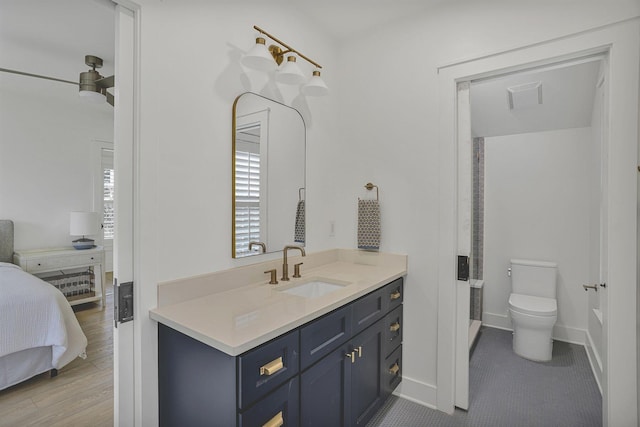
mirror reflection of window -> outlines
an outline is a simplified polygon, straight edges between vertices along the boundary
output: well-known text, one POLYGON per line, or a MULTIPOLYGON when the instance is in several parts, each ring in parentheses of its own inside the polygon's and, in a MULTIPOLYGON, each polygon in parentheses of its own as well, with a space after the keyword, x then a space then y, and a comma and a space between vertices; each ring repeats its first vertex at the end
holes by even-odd
POLYGON ((232 233, 232 256, 236 258, 260 254, 264 252, 281 251, 284 246, 293 244, 304 245, 305 213, 302 198, 305 186, 306 142, 306 129, 301 114, 293 108, 253 93, 246 93, 237 97, 233 107, 233 136, 232 141, 234 155, 232 169, 233 176, 232 233), (254 244, 249 252, 249 242, 261 242, 260 246, 254 244))
POLYGON ((235 213, 235 227, 236 256, 241 257, 251 254, 249 247, 250 241, 261 241, 260 212, 260 125, 256 124, 237 130, 236 137, 236 143, 235 160, 236 164, 235 187, 236 208, 235 213))

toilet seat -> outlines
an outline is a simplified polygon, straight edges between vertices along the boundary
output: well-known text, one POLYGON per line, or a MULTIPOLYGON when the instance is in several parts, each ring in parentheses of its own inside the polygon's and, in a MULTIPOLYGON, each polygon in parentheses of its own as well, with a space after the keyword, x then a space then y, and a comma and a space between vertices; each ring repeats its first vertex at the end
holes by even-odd
POLYGON ((509 299, 509 305, 510 309, 524 314, 539 316, 557 316, 557 303, 556 299, 511 293, 509 299))

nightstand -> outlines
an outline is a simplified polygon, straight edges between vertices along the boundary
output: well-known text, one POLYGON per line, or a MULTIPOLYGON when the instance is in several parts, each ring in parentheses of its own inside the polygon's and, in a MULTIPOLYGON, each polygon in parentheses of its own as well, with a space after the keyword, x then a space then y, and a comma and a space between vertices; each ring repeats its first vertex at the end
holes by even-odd
POLYGON ((79 250, 70 247, 66 248, 56 248, 15 251, 13 256, 14 264, 18 265, 26 271, 48 282, 60 290, 69 301, 71 305, 75 305, 89 302, 100 301, 102 306, 105 307, 104 266, 105 257, 103 247, 98 247, 91 249, 79 250))

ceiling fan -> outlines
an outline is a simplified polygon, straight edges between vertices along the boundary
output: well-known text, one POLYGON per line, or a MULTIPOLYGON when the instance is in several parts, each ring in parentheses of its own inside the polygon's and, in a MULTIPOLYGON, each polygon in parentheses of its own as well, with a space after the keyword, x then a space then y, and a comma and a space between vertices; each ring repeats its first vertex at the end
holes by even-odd
POLYGON ((0 72, 6 72, 26 76, 61 82, 74 85, 79 86, 79 94, 84 100, 94 103, 100 103, 106 101, 112 106, 114 106, 114 95, 106 90, 115 86, 115 76, 103 77, 95 68, 101 68, 103 64, 103 60, 97 56, 89 55, 85 55, 85 65, 92 67, 88 71, 80 73, 78 82, 71 81, 48 76, 41 75, 23 72, 22 71, 0 68, 0 72))

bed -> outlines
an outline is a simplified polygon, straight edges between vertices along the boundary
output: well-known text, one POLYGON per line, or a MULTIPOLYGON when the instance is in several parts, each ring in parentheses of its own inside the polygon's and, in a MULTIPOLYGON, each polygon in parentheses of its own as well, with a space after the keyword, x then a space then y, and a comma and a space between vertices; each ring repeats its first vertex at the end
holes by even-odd
POLYGON ((69 363, 77 357, 85 357, 87 339, 81 328, 69 303, 59 290, 35 276, 23 271, 19 266, 12 264, 13 252, 13 222, 8 220, 0 220, 0 390, 4 389, 44 372, 49 371, 55 372, 69 363))

